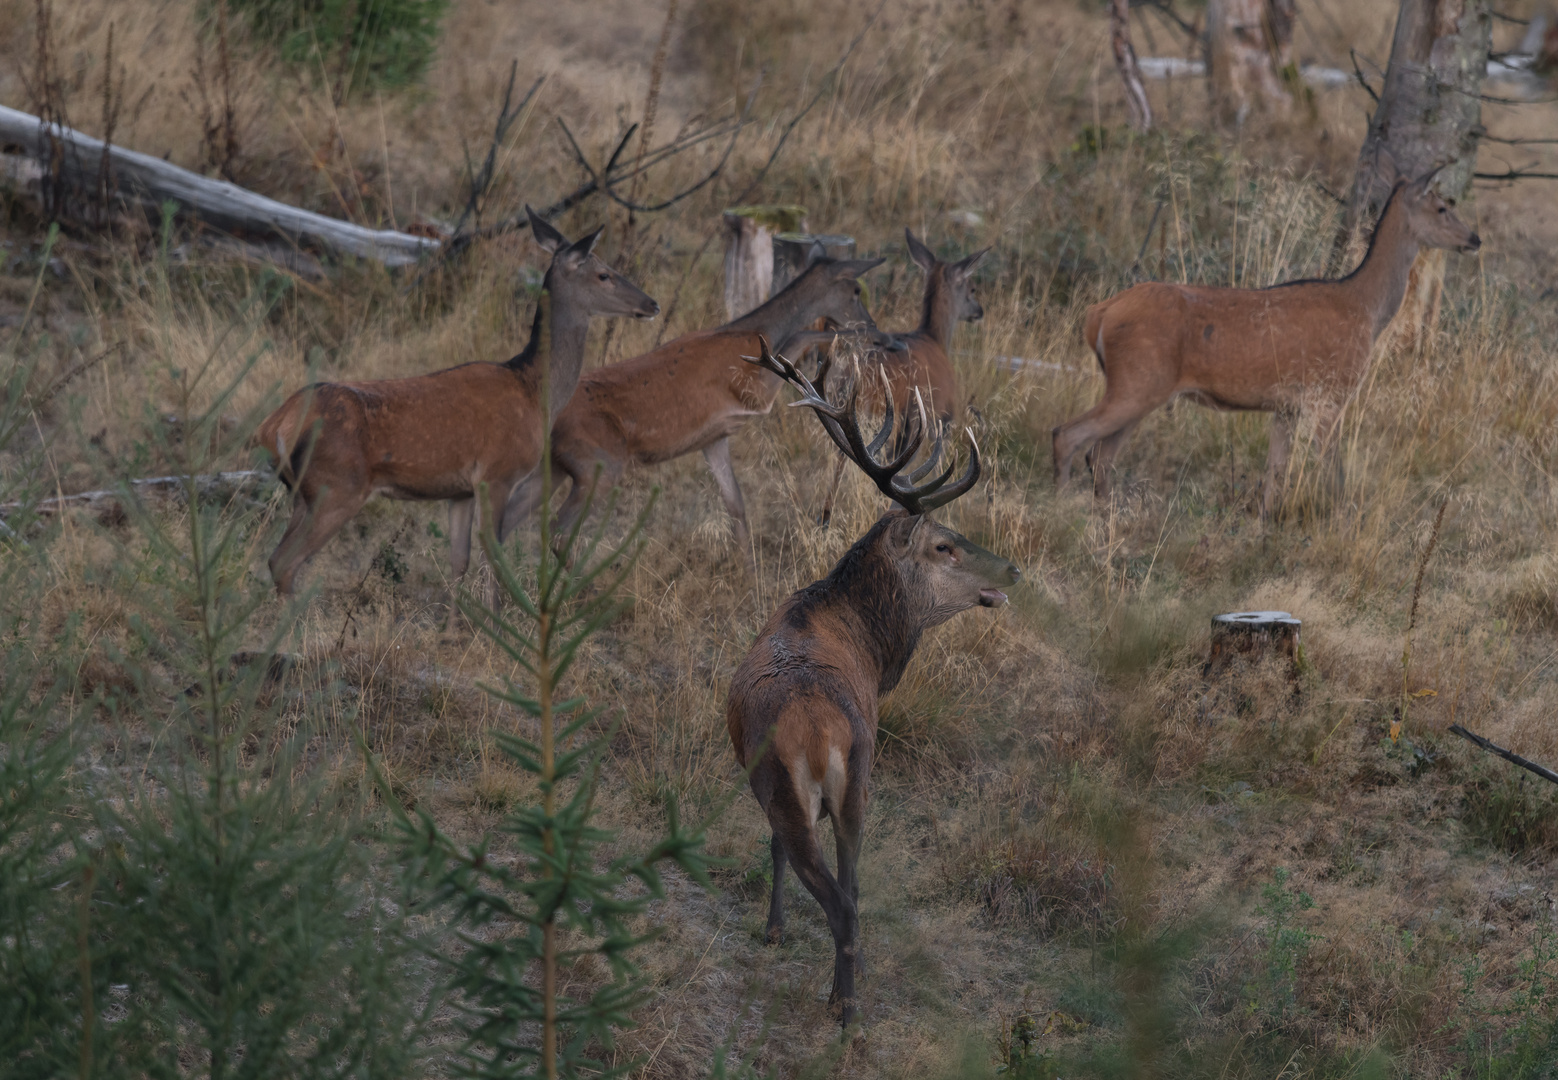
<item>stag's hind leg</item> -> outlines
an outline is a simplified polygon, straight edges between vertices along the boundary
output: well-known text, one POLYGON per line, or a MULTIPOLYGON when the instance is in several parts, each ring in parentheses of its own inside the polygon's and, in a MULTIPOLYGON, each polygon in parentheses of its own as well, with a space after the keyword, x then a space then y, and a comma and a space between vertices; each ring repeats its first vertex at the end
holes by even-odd
POLYGON ((765 943, 778 945, 782 941, 785 921, 783 884, 787 860, 784 844, 778 831, 774 831, 771 840, 771 855, 773 878, 769 912, 765 932, 765 943))

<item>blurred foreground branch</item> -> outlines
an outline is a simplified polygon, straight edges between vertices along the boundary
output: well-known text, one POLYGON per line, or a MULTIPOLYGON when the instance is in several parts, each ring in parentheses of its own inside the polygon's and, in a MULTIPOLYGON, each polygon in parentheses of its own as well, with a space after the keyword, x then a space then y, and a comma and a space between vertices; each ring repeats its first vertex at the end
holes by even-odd
POLYGON ((1447 730, 1466 739, 1486 751, 1509 761, 1548 781, 1558 784, 1558 773, 1544 767, 1496 745, 1487 739, 1466 729, 1459 724, 1454 724, 1447 730))

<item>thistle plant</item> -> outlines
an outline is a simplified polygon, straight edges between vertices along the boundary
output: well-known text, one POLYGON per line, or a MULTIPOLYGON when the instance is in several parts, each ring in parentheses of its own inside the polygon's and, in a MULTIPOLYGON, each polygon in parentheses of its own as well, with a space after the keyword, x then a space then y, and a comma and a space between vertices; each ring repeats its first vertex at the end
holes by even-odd
MULTIPOLYGON (((481 542, 507 607, 500 612, 463 595, 461 610, 524 674, 485 689, 529 719, 531 730, 496 733, 501 753, 536 780, 540 802, 514 808, 491 833, 468 845, 445 834, 425 809, 401 822, 421 901, 449 905, 460 944, 441 953, 466 1038, 461 1066, 467 1075, 486 1078, 606 1076, 622 1074, 634 1064, 605 1065, 617 1031, 631 1025, 631 1011, 646 998, 634 951, 652 936, 636 927, 651 901, 666 894, 662 868, 673 865, 707 888, 709 862, 702 853, 703 827, 683 828, 673 799, 666 799, 666 833, 646 851, 607 855, 614 833, 595 825, 595 798, 604 754, 612 734, 599 709, 566 694, 567 676, 588 639, 621 611, 620 589, 641 548, 640 535, 654 503, 653 494, 621 543, 604 543, 616 498, 609 498, 594 533, 582 534, 586 512, 555 547, 545 511, 540 518, 540 555, 531 584, 487 528, 481 542), (604 960, 607 976, 591 989, 577 967, 586 955, 604 960)), ((542 508, 550 505, 550 440, 539 468, 544 485, 542 508)), ((542 400, 547 400, 549 348, 541 347, 542 400)))

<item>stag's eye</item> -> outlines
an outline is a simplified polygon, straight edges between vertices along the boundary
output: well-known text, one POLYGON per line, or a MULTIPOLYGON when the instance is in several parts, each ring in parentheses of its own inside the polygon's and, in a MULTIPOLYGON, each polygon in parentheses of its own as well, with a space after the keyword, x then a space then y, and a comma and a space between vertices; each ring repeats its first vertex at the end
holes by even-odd
POLYGON ((603 272, 598 275, 599 280, 604 282, 610 280, 610 274, 603 272))
POLYGON ((939 553, 950 554, 952 549, 950 545, 944 542, 938 544, 935 549, 939 553))

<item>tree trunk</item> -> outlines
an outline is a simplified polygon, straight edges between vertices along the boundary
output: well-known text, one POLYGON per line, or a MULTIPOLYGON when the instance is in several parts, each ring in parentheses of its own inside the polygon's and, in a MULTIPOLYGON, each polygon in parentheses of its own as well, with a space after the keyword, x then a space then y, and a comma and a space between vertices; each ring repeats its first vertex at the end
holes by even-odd
POLYGON ((1220 120, 1240 127, 1252 112, 1265 111, 1284 116, 1290 111, 1293 99, 1289 87, 1296 72, 1292 55, 1292 35, 1296 15, 1295 0, 1209 0, 1207 13, 1209 38, 1208 53, 1211 93, 1220 120))
POLYGON ((1136 56, 1129 37, 1129 0, 1111 0, 1110 17, 1112 46, 1116 64, 1124 85, 1130 125, 1138 132, 1150 131, 1153 118, 1151 108, 1143 84, 1136 56))
MULTIPOLYGON (((1398 175, 1411 180, 1438 169, 1433 187, 1452 202, 1465 194, 1474 172, 1480 118, 1480 95, 1489 60, 1491 21, 1487 0, 1402 0, 1383 89, 1364 141, 1347 210, 1344 243, 1378 217, 1398 175)), ((1399 343, 1412 348, 1437 317, 1446 262, 1445 251, 1423 251, 1415 262, 1406 299, 1392 326, 1391 335, 1399 343)))

